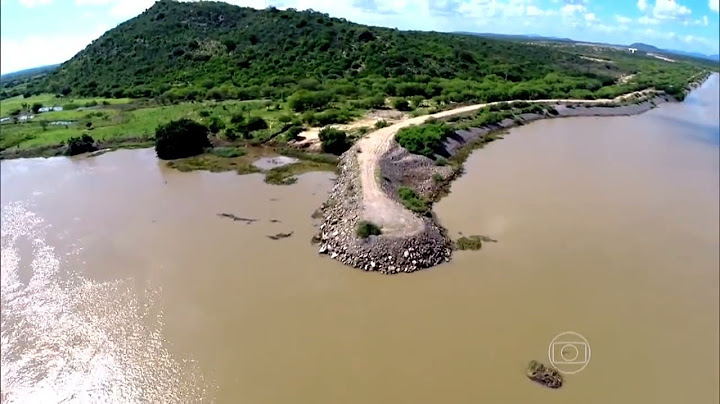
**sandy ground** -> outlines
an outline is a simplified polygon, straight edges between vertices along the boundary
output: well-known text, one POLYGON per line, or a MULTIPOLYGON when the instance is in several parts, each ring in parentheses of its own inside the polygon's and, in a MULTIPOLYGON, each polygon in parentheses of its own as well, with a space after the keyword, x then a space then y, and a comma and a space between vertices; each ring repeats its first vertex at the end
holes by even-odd
POLYGON ((662 60, 670 62, 676 62, 676 60, 659 55, 650 53, 648 53, 648 56, 651 56, 656 58, 662 60))
MULTIPOLYGON (((330 126, 347 132, 358 129, 362 127, 368 127, 371 131, 378 120, 385 120, 390 123, 399 120, 405 119, 406 115, 398 111, 375 111, 360 119, 347 124, 340 124, 328 125, 330 126)), ((295 143, 297 146, 305 147, 310 150, 320 150, 319 133, 322 128, 318 127, 316 128, 311 128, 300 133, 299 136, 304 138, 304 139, 295 143)))
MULTIPOLYGON (((431 118, 439 119, 470 112, 499 103, 493 102, 466 106, 434 114, 405 119, 390 126, 372 132, 357 142, 350 152, 357 153, 361 181, 363 192, 363 218, 380 225, 385 235, 411 235, 423 230, 424 226, 423 220, 397 202, 389 198, 382 190, 379 180, 380 176, 379 159, 390 150, 393 144, 395 135, 400 129, 413 125, 419 125, 431 118)), ((577 99, 561 99, 539 100, 531 101, 538 103, 603 103, 620 102, 636 94, 649 94, 655 90, 643 90, 618 97, 614 99, 587 100, 577 99)))

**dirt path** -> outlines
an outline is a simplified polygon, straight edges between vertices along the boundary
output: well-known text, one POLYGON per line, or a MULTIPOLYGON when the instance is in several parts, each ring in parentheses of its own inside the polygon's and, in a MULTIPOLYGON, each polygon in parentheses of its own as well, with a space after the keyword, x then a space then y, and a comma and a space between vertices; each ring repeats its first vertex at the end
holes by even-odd
MULTIPOLYGON (((431 118, 438 119, 475 111, 481 108, 502 103, 492 102, 461 107, 433 114, 406 119, 392 125, 370 133, 356 143, 351 152, 358 152, 357 156, 363 193, 363 218, 381 226, 385 235, 404 236, 414 234, 425 229, 423 220, 401 205, 388 197, 383 191, 380 185, 380 171, 379 160, 385 153, 389 151, 394 141, 395 134, 401 129, 413 125, 419 125, 431 118)), ((655 91, 650 89, 626 94, 612 99, 587 100, 565 99, 535 100, 528 102, 541 103, 607 103, 620 102, 636 94, 647 94, 655 91)), ((511 104, 521 100, 507 101, 511 104)))

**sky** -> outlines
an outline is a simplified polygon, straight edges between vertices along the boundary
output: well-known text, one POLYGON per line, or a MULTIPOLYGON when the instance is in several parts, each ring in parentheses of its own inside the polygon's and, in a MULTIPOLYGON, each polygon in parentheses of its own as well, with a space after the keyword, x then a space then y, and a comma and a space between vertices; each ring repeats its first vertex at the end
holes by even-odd
MULTIPOLYGON (((698 52, 706 54, 718 54, 720 31, 718 11, 720 0, 227 0, 232 4, 257 8, 272 6, 279 8, 311 9, 360 23, 412 30, 457 31, 510 34, 531 34, 619 44, 642 42, 664 48, 698 52)), ((0 0, 0 70, 2 74, 33 67, 64 62, 106 31, 151 7, 154 0, 0 0)))

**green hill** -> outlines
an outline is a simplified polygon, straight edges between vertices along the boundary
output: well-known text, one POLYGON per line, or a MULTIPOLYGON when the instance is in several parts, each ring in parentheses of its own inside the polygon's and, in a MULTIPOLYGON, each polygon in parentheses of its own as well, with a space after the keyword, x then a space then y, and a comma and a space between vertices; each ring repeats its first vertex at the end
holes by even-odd
MULTIPOLYGON (((462 35, 403 31, 359 25, 316 12, 272 9, 258 10, 216 2, 184 3, 162 0, 142 14, 107 32, 66 63, 37 89, 79 96, 131 97, 165 97, 178 99, 225 98, 251 99, 264 97, 281 98, 302 89, 313 91, 330 86, 341 96, 395 95, 432 97, 444 94, 460 102, 472 93, 474 98, 506 98, 515 83, 544 79, 550 72, 566 84, 559 92, 566 93, 571 88, 594 90, 613 83, 623 72, 621 67, 610 64, 602 65, 554 48, 462 35), (499 88, 497 82, 505 83, 507 88, 499 88)), ((534 89, 530 87, 516 90, 514 96, 550 96, 553 91, 550 87, 534 89)))

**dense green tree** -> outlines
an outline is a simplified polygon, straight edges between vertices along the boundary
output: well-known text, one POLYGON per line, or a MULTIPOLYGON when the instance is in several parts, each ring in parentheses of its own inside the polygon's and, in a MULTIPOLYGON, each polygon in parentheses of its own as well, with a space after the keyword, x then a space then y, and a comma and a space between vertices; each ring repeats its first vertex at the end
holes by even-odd
POLYGON ((339 155, 343 153, 349 149, 351 145, 345 132, 334 128, 325 128, 319 132, 319 138, 324 152, 339 155))
POLYGON ((210 143, 208 139, 208 129, 204 125, 189 119, 184 118, 179 120, 174 121, 158 126, 155 135, 155 148, 158 158, 166 160, 188 157, 203 153, 205 147, 209 147, 210 143))
POLYGON ((87 134, 83 134, 82 136, 78 137, 71 137, 68 141, 67 147, 66 154, 71 156, 79 154, 93 151, 97 150, 97 147, 95 141, 92 137, 87 134))

